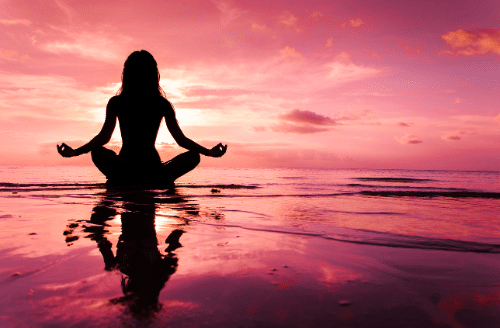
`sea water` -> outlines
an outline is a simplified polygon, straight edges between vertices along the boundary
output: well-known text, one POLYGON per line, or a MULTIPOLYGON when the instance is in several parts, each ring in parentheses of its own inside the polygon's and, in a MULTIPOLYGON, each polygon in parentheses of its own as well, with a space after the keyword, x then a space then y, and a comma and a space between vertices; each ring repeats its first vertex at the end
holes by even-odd
POLYGON ((3 166, 0 173, 0 327, 321 327, 328 326, 353 327, 497 327, 500 316, 499 260, 500 246, 500 172, 485 172, 387 170, 247 169, 198 168, 177 181, 175 187, 163 190, 132 187, 107 187, 103 176, 93 167, 56 166, 52 167, 3 166))
MULTIPOLYGON (((156 190, 152 200, 155 204, 157 229, 172 227, 173 222, 179 221, 259 231, 270 231, 280 234, 298 234, 348 242, 384 246, 471 252, 500 253, 500 247, 500 172, 466 171, 383 170, 329 169, 261 169, 199 168, 176 181, 175 190, 156 190), (179 202, 184 205, 175 207, 171 204, 179 202)), ((0 195, 4 204, 1 209, 0 217, 7 218, 12 214, 9 210, 9 200, 22 204, 22 199, 40 199, 71 204, 98 204, 113 192, 106 188, 104 177, 94 167, 55 166, 51 167, 5 166, 0 168, 0 195)), ((121 229, 119 221, 108 223, 110 231, 121 229)))

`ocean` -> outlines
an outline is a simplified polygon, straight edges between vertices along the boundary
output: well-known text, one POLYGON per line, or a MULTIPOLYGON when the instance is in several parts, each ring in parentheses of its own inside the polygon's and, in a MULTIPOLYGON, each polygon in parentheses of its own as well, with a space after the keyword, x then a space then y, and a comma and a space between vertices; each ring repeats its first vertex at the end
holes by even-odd
MULTIPOLYGON (((425 296, 412 298, 415 291, 404 290, 403 305, 409 303, 424 312, 432 326, 466 327, 480 316, 488 328, 500 315, 499 271, 480 274, 475 278, 486 292, 487 306, 478 306, 477 290, 471 293, 471 275, 485 266, 491 271, 499 269, 500 237, 500 172, 459 171, 322 169, 259 169, 199 168, 178 180, 175 187, 168 190, 139 190, 135 188, 108 188, 102 175, 93 167, 55 166, 51 167, 3 166, 0 170, 0 226, 3 285, 10 290, 0 302, 3 307, 0 314, 7 326, 73 326, 112 323, 123 327, 122 316, 131 315, 141 327, 147 318, 148 325, 207 326, 302 326, 306 321, 317 327, 328 319, 346 326, 369 326, 375 294, 370 294, 370 302, 364 304, 357 291, 340 297, 341 282, 384 286, 396 276, 401 279, 399 283, 413 279, 425 286, 449 281, 449 287, 420 293, 425 296), (120 283, 112 283, 112 274, 131 278, 134 265, 123 263, 124 250, 138 244, 150 246, 147 256, 169 259, 170 281, 155 292, 154 311, 137 310, 137 292, 120 290, 120 283), (280 292, 307 280, 312 300, 302 315, 294 313, 293 306, 299 306, 304 291, 295 293, 288 305, 270 312, 261 305, 272 300, 271 296, 246 296, 253 300, 241 305, 245 318, 238 320, 226 310, 235 305, 234 297, 241 294, 242 283, 233 279, 265 279, 254 284, 257 292, 267 293, 266 281, 280 292), (211 294, 227 284, 234 292, 215 306, 196 293, 201 291, 211 294), (198 292, 184 285, 169 289, 176 277, 183 277, 195 284, 211 277, 210 286, 197 287, 198 292), (441 299, 431 300, 450 294, 451 289, 459 299, 464 309, 446 310, 441 299), (298 272, 283 274, 283 282, 275 281, 278 271, 295 266, 298 272), (112 307, 112 313, 90 311, 97 304, 112 307), (14 299, 18 294, 26 302, 36 292, 29 309, 14 299), (436 309, 430 311, 420 303, 427 296, 436 309), (323 297, 331 303, 330 317, 325 314, 323 297), (369 263, 362 267, 352 265, 361 256, 369 263), (397 273, 382 269, 390 260, 399 263, 390 265, 397 273), (178 309, 175 315, 166 315, 165 307, 178 309), (409 279, 408 272, 413 270, 424 272, 409 279), (175 298, 175 289, 190 293, 175 298), (75 257, 86 259, 66 267, 75 257), (69 304, 61 310, 53 310, 64 301, 69 304), (477 268, 464 270, 464 261, 477 268), (187 309, 202 311, 193 317, 187 309), (361 318, 355 315, 356 306, 360 306, 361 318), (323 314, 310 318, 320 308, 323 314), (212 320, 201 318, 212 312, 212 320), (298 269, 307 264, 312 266, 308 270, 298 269), (130 293, 136 296, 133 307, 130 293), (401 271, 401 262, 409 267, 401 271)), ((407 325, 406 318, 397 319, 384 326, 407 325)), ((389 307, 392 316, 399 307, 395 300, 389 307)))

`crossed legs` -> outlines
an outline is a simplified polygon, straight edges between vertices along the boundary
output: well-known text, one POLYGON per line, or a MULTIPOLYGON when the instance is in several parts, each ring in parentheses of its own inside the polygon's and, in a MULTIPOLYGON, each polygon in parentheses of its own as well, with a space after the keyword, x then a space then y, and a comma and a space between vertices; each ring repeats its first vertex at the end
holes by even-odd
POLYGON ((172 184, 178 178, 192 170, 200 163, 200 157, 199 153, 189 151, 181 154, 166 162, 162 163, 160 167, 147 169, 135 167, 119 156, 113 151, 104 147, 95 148, 91 153, 92 159, 97 168, 107 177, 108 181, 133 183, 162 184, 172 184))

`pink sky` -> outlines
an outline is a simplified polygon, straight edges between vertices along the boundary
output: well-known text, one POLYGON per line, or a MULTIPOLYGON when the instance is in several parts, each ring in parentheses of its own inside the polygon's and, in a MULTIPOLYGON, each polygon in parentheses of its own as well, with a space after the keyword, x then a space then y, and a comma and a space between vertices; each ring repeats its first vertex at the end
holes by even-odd
MULTIPOLYGON (((241 1, 127 1, 10 0, 0 2, 0 164, 91 164, 90 155, 65 160, 56 153, 56 144, 63 141, 76 148, 99 133, 107 100, 118 91, 124 59, 134 50, 147 49, 157 58, 162 78, 161 84, 176 109, 178 120, 187 136, 207 147, 223 142, 228 144, 228 153, 220 159, 202 158, 202 165, 248 167, 403 168, 415 169, 500 170, 500 4, 499 0, 475 1, 241 1)), ((157 146, 164 161, 181 151, 165 129, 161 129, 157 146)), ((118 129, 112 140, 113 146, 120 147, 118 129)))

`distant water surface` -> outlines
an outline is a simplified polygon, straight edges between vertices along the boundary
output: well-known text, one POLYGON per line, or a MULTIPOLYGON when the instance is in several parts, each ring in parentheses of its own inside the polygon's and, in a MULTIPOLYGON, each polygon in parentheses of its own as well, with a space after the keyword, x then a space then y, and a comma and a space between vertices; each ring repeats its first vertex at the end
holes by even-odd
MULTIPOLYGON (((280 169, 240 169, 200 168, 177 181, 175 193, 158 191, 156 198, 157 204, 157 227, 167 226, 180 215, 166 205, 170 197, 182 197, 187 202, 199 205, 202 210, 183 218, 194 223, 225 226, 249 230, 274 232, 278 234, 296 234, 355 243, 395 247, 471 252, 500 253, 500 232, 498 221, 500 217, 500 172, 388 170, 280 169), (214 221, 205 220, 214 208, 222 219, 214 221)), ((0 196, 5 200, 39 197, 56 201, 82 203, 95 202, 106 192, 105 179, 94 167, 55 166, 51 167, 3 166, 0 170, 0 196)), ((119 231, 120 225, 111 223, 109 229, 119 231)))

